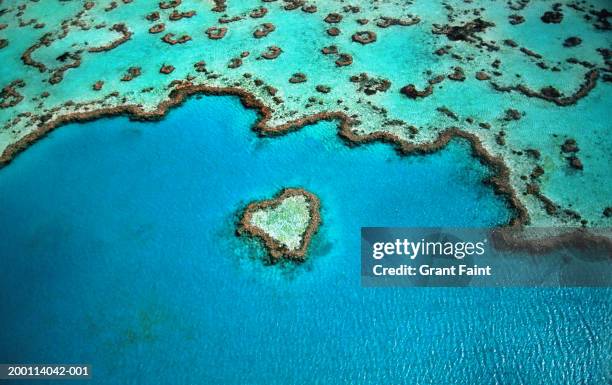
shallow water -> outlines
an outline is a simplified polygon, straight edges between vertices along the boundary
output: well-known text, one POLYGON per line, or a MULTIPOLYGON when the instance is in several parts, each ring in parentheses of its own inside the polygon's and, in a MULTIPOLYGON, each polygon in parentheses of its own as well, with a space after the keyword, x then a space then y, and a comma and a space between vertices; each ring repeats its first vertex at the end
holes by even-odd
POLYGON ((361 10, 356 13, 346 10, 344 0, 316 1, 317 13, 284 10, 284 3, 253 0, 227 1, 226 13, 212 12, 212 1, 183 0, 178 8, 160 9, 158 1, 116 2, 117 8, 110 10, 111 1, 100 2, 83 13, 84 2, 4 0, 0 6, 0 38, 9 42, 0 52, 0 90, 20 78, 27 84, 17 90, 25 98, 15 106, 0 110, 0 152, 33 131, 42 117, 85 111, 84 102, 89 110, 126 104, 141 104, 149 111, 168 98, 175 81, 190 78, 196 84, 220 87, 239 86, 275 110, 270 125, 279 125, 293 119, 325 111, 344 111, 357 117, 357 129, 363 133, 385 130, 416 144, 434 141, 443 128, 456 127, 476 135, 491 155, 501 157, 510 168, 509 182, 528 213, 533 226, 580 226, 583 219, 589 227, 611 227, 612 219, 602 214, 612 201, 612 151, 608 113, 611 109, 609 82, 603 76, 610 70, 603 55, 612 45, 610 32, 596 26, 594 12, 610 7, 610 0, 524 2, 480 0, 446 2, 442 1, 355 1, 361 10), (497 92, 491 82, 505 86, 522 84, 535 91, 551 85, 567 96, 576 92, 591 69, 601 72, 595 88, 573 106, 561 107, 543 99, 529 98, 519 92, 497 92), (477 34, 479 39, 497 44, 490 52, 473 43, 449 40, 447 36, 431 33, 439 25, 462 26, 478 17, 493 24, 477 34), (422 91, 433 77, 450 75, 457 66, 465 71, 466 81, 445 80, 434 87, 432 96, 411 99, 399 92, 404 85, 413 84, 422 91), (362 74, 390 81, 390 89, 368 96, 349 78, 362 74), (579 171, 572 169, 560 148, 567 139, 577 140, 584 169, 579 171), (69 62, 58 60, 68 53, 82 55, 80 67, 66 70, 61 83, 49 84, 51 73, 69 62), (110 28, 120 22, 133 32, 131 39, 107 52, 87 52, 91 48, 110 44, 121 36, 110 28), (34 50, 31 58, 50 69, 42 72, 22 62, 22 55, 47 33, 53 41, 34 50), (536 181, 542 193, 560 208, 555 216, 549 215, 540 199, 525 193, 528 184, 536 181), (405 18, 410 14, 422 20, 413 26, 381 28, 376 25, 381 17, 405 18), (336 67, 336 55, 322 55, 321 48, 332 45, 354 57, 351 66, 336 67), (331 11, 343 14, 339 37, 328 36, 325 18, 331 11), (557 3, 563 14, 563 23, 543 23, 541 17, 557 3), (366 30, 377 33, 377 42, 365 45, 352 41, 352 34, 366 30), (205 29, 223 24, 229 29, 226 36, 219 40, 208 39, 205 29), (193 38, 184 44, 168 45, 160 39, 167 33, 193 38), (266 21, 277 28, 265 38, 255 38, 252 33, 266 21), (257 60, 273 44, 284 51, 276 60, 257 60), (283 103, 277 104, 264 86, 256 86, 255 78, 275 88, 283 103), (168 18, 173 11, 196 11, 194 17, 173 21, 168 18), (133 65, 142 69, 142 75, 130 81, 120 80, 133 65), (524 116, 518 121, 506 121, 505 110, 516 109, 524 116), (263 18, 250 18, 248 13, 263 5, 269 10, 263 18), (297 72, 307 74, 308 81, 291 85, 289 78, 297 72), (537 165, 546 172, 535 180, 523 180, 537 165), (240 68, 227 68, 231 60, 249 52, 240 68), (562 45, 569 36, 582 38, 582 44, 569 48, 562 45), (491 81, 477 81, 474 74, 482 70, 492 75, 491 81), (404 126, 385 124, 398 119, 419 129, 418 134, 404 126), (158 34, 149 33, 150 26, 163 22, 166 30, 158 34), (203 60, 211 74, 195 71, 194 64, 203 60), (229 24, 218 21, 224 15, 245 17, 229 24), (542 156, 538 160, 526 155, 525 149, 537 149, 542 156), (162 64, 177 67, 170 75, 159 73, 162 64), (517 25, 509 22, 510 15, 521 15, 525 22, 517 25), (520 51, 520 46, 543 56, 539 60, 520 51), (327 95, 316 91, 318 84, 332 87, 327 95), (145 16, 154 12, 160 13, 159 21, 149 21, 145 16), (449 54, 441 56, 434 53, 443 46, 449 46, 449 54), (456 113, 456 118, 440 113, 441 106, 456 113), (506 144, 499 144, 496 136, 503 131, 506 144), (92 85, 101 80, 105 86, 97 92, 92 85), (581 215, 579 219, 565 213, 568 209, 581 215), (509 38, 519 46, 515 47, 502 43, 509 38), (481 129, 479 123, 490 123, 491 129, 481 129), (365 26, 357 21, 362 19, 370 20, 365 26))
POLYGON ((249 128, 256 116, 230 96, 190 100, 159 123, 137 123, 120 117, 59 128, 0 171, 0 352, 0 362, 90 363, 93 367, 93 384, 192 383, 255 384, 317 383, 538 384, 584 383, 607 384, 610 378, 612 324, 609 316, 612 303, 609 290, 463 289, 368 289, 360 287, 359 226, 489 226, 506 223, 510 215, 503 201, 481 182, 488 171, 471 157, 468 144, 456 141, 444 150, 431 155, 399 158, 388 145, 376 144, 350 149, 337 138, 335 123, 320 123, 279 138, 259 139, 249 128), (269 198, 282 187, 304 187, 321 198, 323 224, 313 242, 309 261, 300 266, 263 266, 258 243, 234 237, 235 214, 251 200, 269 198))

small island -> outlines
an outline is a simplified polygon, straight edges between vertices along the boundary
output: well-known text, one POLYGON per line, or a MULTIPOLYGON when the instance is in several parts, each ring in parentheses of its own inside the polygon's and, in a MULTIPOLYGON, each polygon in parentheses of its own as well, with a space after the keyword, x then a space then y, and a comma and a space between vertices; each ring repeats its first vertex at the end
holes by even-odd
POLYGON ((273 264, 282 259, 288 259, 301 262, 305 260, 308 248, 313 235, 317 231, 321 221, 319 210, 320 206, 319 199, 313 194, 301 188, 284 188, 273 199, 252 202, 246 207, 239 222, 237 231, 238 235, 247 235, 260 238, 263 242, 273 264))

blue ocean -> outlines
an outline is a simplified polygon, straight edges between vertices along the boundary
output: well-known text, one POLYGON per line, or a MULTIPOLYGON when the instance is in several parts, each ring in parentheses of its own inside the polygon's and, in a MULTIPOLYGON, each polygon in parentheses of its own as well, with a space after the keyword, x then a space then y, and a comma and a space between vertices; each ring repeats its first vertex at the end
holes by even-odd
POLYGON ((60 127, 0 171, 0 363, 79 363, 92 365, 92 384, 527 384, 610 384, 612 380, 612 298, 610 289, 486 289, 362 288, 360 281, 360 226, 484 227, 506 224, 511 215, 503 199, 481 182, 491 172, 471 156, 469 144, 456 139, 444 150, 425 156, 399 157, 388 144, 371 144, 349 149, 336 135, 336 123, 322 122, 278 138, 260 138, 249 128, 258 117, 232 97, 192 98, 159 122, 132 122, 122 116, 60 127), (269 198, 284 187, 302 187, 318 195, 322 204, 322 223, 306 263, 266 266, 262 261, 263 250, 257 241, 235 237, 235 225, 239 211, 252 200, 269 198))

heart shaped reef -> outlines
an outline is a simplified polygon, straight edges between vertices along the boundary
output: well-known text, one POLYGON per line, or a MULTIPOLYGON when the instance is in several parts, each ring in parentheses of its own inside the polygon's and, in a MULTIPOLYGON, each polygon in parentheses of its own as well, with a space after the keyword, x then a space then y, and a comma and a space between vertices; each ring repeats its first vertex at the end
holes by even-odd
POLYGON ((252 202, 245 209, 238 225, 237 231, 239 235, 247 235, 259 238, 263 241, 273 263, 283 258, 298 261, 304 261, 312 236, 317 231, 321 221, 320 214, 320 203, 318 198, 313 194, 301 188, 284 188, 273 199, 252 202))

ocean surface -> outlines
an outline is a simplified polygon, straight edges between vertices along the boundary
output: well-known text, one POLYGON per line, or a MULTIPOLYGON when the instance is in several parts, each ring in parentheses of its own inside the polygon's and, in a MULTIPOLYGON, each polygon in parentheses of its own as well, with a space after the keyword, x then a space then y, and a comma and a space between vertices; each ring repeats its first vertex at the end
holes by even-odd
POLYGON ((94 377, 87 384, 523 384, 609 384, 612 378, 612 291, 605 289, 373 289, 360 287, 360 226, 491 226, 507 223, 510 214, 503 200, 482 183, 489 171, 470 155, 468 143, 454 140, 445 150, 426 156, 399 157, 389 146, 378 143, 350 149, 336 135, 336 123, 323 122, 281 137, 260 139, 249 129, 257 116, 232 97, 192 98, 161 122, 143 123, 120 117, 62 126, 0 171, 0 363, 89 363, 94 377), (268 198, 284 187, 303 187, 321 197, 323 225, 312 243, 309 260, 302 265, 266 266, 261 262, 262 249, 256 241, 235 237, 236 214, 251 200, 268 198))

